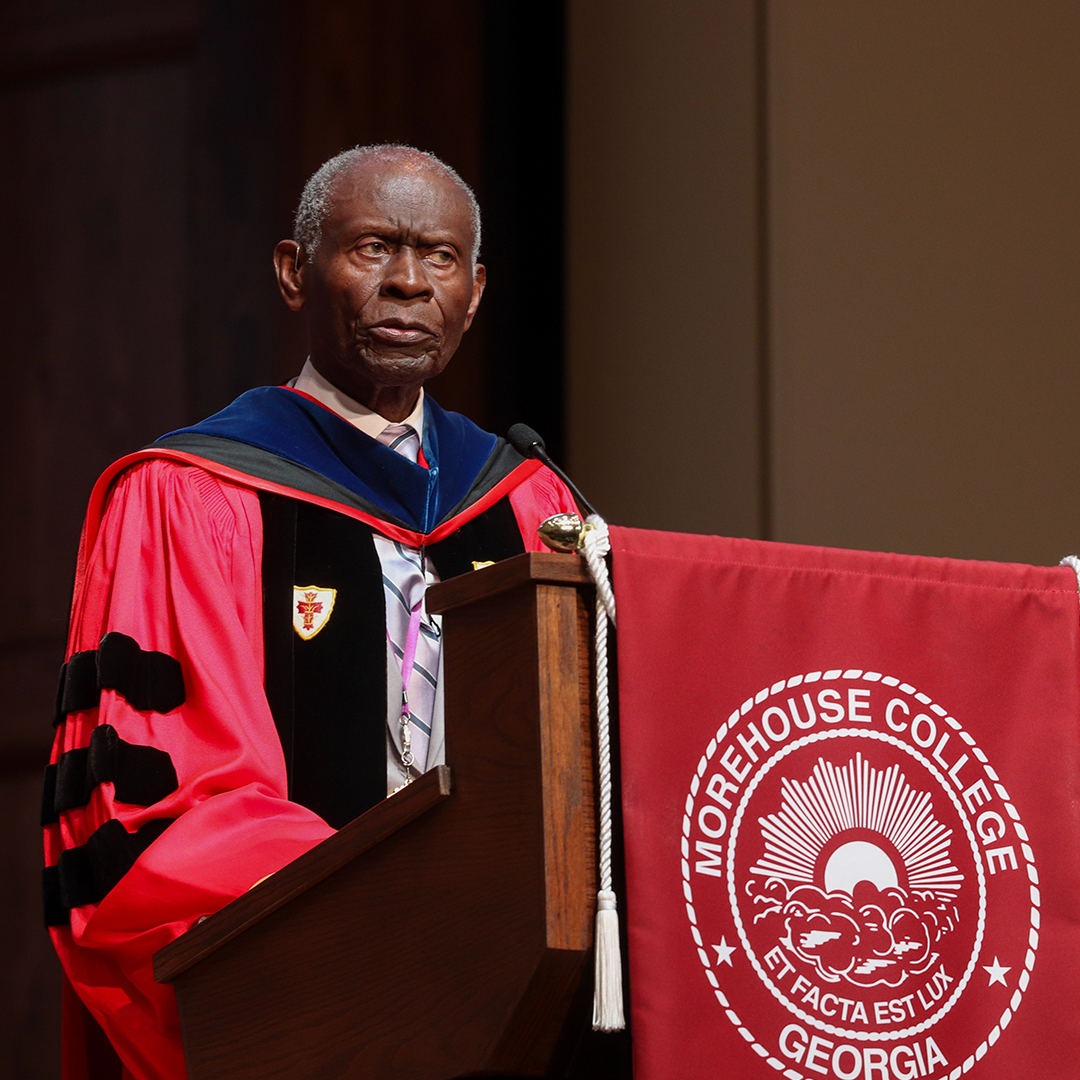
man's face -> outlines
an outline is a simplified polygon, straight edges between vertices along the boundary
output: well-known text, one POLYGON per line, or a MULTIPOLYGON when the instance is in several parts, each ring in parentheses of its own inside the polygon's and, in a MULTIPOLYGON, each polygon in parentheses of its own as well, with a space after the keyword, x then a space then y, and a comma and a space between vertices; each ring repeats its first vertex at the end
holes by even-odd
POLYGON ((317 250, 306 267, 301 259, 301 304, 307 315, 313 362, 323 376, 360 402, 374 408, 387 397, 414 396, 420 385, 443 370, 472 320, 483 290, 484 268, 471 266, 473 235, 469 200, 456 184, 440 174, 406 159, 362 163, 338 179, 317 250))

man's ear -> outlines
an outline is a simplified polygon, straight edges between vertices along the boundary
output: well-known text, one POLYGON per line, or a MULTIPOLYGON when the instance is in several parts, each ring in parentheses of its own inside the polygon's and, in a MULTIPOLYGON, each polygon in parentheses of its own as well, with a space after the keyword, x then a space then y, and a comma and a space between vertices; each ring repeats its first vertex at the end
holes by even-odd
POLYGON ((286 303, 291 310, 298 311, 303 308, 306 298, 304 288, 304 268, 307 262, 306 254, 297 242, 292 240, 282 240, 276 246, 274 252, 274 268, 280 291, 286 303))
POLYGON ((486 268, 482 263, 475 266, 472 296, 467 313, 464 327, 465 331, 470 327, 480 302, 486 283, 486 268))

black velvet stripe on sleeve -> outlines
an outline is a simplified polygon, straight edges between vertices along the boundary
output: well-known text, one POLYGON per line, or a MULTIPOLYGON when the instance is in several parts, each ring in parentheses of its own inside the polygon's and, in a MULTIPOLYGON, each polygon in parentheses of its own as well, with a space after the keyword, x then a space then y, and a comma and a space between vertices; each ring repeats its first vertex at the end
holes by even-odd
POLYGON ((470 520, 449 536, 427 548, 427 553, 442 580, 475 570, 474 562, 495 562, 523 553, 525 549, 509 497, 503 497, 485 512, 470 520))
POLYGON ((98 681, 97 664, 98 650, 91 650, 76 653, 62 666, 57 698, 56 723, 60 721, 70 712, 93 708, 97 706, 100 698, 100 685, 98 681))
POLYGON ((185 702, 185 690, 181 666, 176 659, 162 652, 143 650, 134 639, 121 633, 112 632, 104 636, 98 650, 98 674, 101 687, 118 690, 135 710, 168 713, 185 702))
POLYGON ((99 704, 101 689, 113 689, 120 693, 135 710, 167 713, 183 704, 186 696, 181 664, 174 658, 159 651, 143 650, 132 637, 118 632, 110 632, 103 637, 98 649, 74 654, 62 668, 54 723, 59 723, 71 712, 93 708, 99 704))
POLYGON ((139 856, 164 832, 174 819, 164 818, 151 821, 134 833, 129 833, 117 819, 106 822, 92 834, 86 844, 63 852, 56 866, 45 869, 43 887, 46 925, 62 925, 68 922, 70 908, 100 902, 132 867, 139 856))
POLYGON ((94 789, 104 782, 113 782, 117 801, 149 807, 178 789, 178 778, 170 756, 166 751, 153 747, 128 743, 120 737, 111 725, 102 725, 94 730, 88 747, 68 751, 61 755, 56 765, 47 770, 42 815, 42 825, 56 822, 58 813, 86 805, 94 789))
POLYGON ((60 894, 59 867, 55 865, 43 868, 42 886, 44 923, 46 927, 68 925, 70 921, 69 910, 64 907, 60 894))
POLYGON ((45 769, 40 820, 42 826, 57 823, 59 819, 55 807, 55 800, 58 766, 50 763, 45 769))
POLYGON ((386 797, 386 626, 381 567, 369 527, 347 516, 308 503, 268 493, 260 493, 263 525, 263 582, 266 691, 285 754, 290 798, 314 811, 335 828, 342 826, 386 797), (303 641, 293 629, 294 588, 305 586, 337 590, 332 614, 317 635, 303 641))

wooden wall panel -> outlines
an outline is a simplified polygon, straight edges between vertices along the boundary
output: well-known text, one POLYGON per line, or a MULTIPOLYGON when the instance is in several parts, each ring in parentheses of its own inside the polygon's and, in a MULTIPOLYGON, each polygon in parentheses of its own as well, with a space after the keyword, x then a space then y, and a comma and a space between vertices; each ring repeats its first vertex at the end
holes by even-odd
POLYGON ((187 165, 188 79, 184 65, 173 62, 13 89, 0 96, 0 124, 15 152, 0 177, 0 198, 8 209, 8 258, 0 270, 5 346, 2 363, 9 391, 0 403, 0 452, 8 466, 0 480, 0 496, 12 517, 0 538, 5 565, 19 568, 0 601, 3 640, 61 634, 78 527, 93 478, 110 461, 181 421, 185 414, 186 199, 182 183, 187 165))
POLYGON ((41 923, 40 877, 41 849, 37 810, 40 802, 40 777, 36 771, 19 777, 5 777, 0 782, 0 864, 4 869, 0 879, 0 913, 4 922, 0 935, 0 955, 3 959, 0 980, 0 1076, 7 1080, 57 1080, 60 1074, 60 965, 41 923))
POLYGON ((75 72, 156 58, 189 50, 200 29, 202 4, 197 0, 17 0, 6 0, 3 6, 3 34, 0 38, 0 79, 7 82, 24 81, 30 78, 68 78, 75 72))
POLYGON ((273 246, 289 232, 281 177, 286 123, 281 110, 287 90, 279 84, 281 52, 286 46, 280 1, 217 0, 207 5, 202 32, 192 56, 193 103, 190 142, 191 161, 185 226, 190 246, 187 310, 191 421, 213 414, 250 387, 281 382, 300 372, 304 351, 281 371, 279 333, 285 310, 277 289, 272 266, 273 246))

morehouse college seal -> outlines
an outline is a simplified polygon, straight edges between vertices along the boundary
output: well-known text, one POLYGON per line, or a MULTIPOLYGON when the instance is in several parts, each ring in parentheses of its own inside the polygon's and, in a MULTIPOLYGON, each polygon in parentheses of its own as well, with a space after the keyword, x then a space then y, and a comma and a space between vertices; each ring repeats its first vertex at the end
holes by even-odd
POLYGON ((811 1080, 956 1080, 989 1054, 1023 1000, 1038 949, 1040 900, 1034 852, 1006 784, 962 725, 947 709, 902 680, 876 672, 836 669, 795 675, 761 690, 734 711, 709 743, 691 780, 681 838, 683 884, 689 928, 715 1005, 761 1059, 761 1075, 811 1080), (1029 919, 1006 918, 1004 913, 1027 909, 1029 919))

